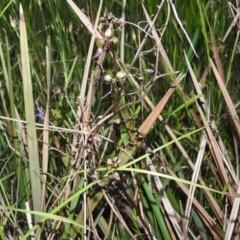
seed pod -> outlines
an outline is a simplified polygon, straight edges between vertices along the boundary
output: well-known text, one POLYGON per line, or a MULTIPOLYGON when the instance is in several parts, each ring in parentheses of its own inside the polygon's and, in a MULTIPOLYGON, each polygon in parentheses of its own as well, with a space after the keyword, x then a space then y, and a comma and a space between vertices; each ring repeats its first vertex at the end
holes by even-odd
POLYGON ((105 75, 104 77, 104 81, 107 83, 110 83, 112 80, 112 76, 108 74, 109 75, 105 75))
POLYGON ((117 44, 119 40, 118 39, 117 37, 113 37, 109 40, 114 44, 117 44))
POLYGON ((120 71, 116 74, 116 78, 121 79, 125 77, 126 76, 126 72, 122 71, 120 71))

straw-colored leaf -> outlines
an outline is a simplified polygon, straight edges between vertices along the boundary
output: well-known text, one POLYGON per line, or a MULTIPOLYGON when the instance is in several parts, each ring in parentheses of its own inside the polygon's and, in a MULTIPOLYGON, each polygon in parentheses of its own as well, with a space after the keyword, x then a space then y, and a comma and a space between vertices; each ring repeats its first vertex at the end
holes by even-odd
POLYGON ((236 111, 235 107, 227 90, 223 80, 220 75, 212 60, 210 58, 210 63, 214 73, 219 86, 223 96, 228 109, 234 125, 236 130, 237 135, 238 135, 240 141, 240 124, 239 117, 236 111))

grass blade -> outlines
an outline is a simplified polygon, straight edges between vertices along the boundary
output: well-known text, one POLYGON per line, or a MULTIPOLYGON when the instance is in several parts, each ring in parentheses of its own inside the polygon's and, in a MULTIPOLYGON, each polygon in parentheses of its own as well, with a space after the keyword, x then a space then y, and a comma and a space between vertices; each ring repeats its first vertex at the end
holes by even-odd
MULTIPOLYGON (((30 63, 29 58, 27 37, 25 21, 22 7, 20 4, 20 38, 21 60, 21 66, 23 83, 24 97, 25 111, 27 124, 26 127, 27 135, 28 153, 30 170, 32 193, 33 203, 33 207, 35 211, 41 211, 41 191, 40 172, 38 146, 36 130, 35 119, 34 103, 32 87, 30 67, 30 63)), ((35 215, 35 223, 40 220, 39 216, 35 215)))
POLYGON ((215 65, 211 59, 210 58, 210 63, 214 73, 217 81, 222 93, 229 111, 234 125, 239 138, 240 138, 240 133, 239 118, 233 103, 229 94, 224 84, 223 80, 220 75, 215 65))

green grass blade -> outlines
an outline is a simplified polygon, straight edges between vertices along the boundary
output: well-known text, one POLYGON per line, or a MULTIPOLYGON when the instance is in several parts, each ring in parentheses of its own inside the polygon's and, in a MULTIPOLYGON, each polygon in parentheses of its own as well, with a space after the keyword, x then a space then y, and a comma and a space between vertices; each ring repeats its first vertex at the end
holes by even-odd
POLYGON ((162 236, 163 234, 164 239, 171 239, 170 232, 169 234, 168 228, 166 224, 163 216, 158 205, 156 200, 151 191, 148 184, 147 183, 144 178, 141 178, 141 183, 145 193, 146 193, 147 197, 152 209, 152 211, 151 211, 155 216, 157 220, 159 226, 161 230, 162 236))
MULTIPOLYGON (((31 182, 33 203, 33 207, 35 211, 41 211, 41 191, 40 172, 38 146, 36 130, 35 119, 34 103, 32 87, 29 56, 28 47, 26 28, 24 16, 22 7, 20 4, 20 38, 21 60, 21 65, 23 85, 25 110, 27 125, 26 127, 27 133, 28 153, 30 170, 31 182)), ((40 219, 38 215, 35 215, 35 222, 38 222, 40 219)))

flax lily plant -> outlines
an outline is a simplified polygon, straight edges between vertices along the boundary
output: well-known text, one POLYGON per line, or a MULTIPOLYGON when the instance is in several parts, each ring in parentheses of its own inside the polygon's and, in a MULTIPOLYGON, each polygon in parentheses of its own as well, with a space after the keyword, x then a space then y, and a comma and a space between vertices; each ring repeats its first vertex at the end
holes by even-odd
POLYGON ((44 1, 38 0, 26 9, 29 4, 17 5, 16 0, 7 4, 0 16, 6 26, 0 47, 1 70, 0 75, 0 130, 0 143, 7 143, 7 150, 0 144, 0 211, 0 239, 104 239, 232 239, 238 232, 240 222, 238 215, 239 205, 238 146, 240 136, 238 110, 229 91, 236 64, 236 57, 239 52, 239 32, 234 35, 239 18, 238 9, 229 3, 228 7, 232 22, 217 18, 220 11, 215 11, 213 1, 189 1, 189 6, 180 8, 177 2, 165 0, 159 1, 159 5, 149 0, 146 6, 140 2, 112 1, 112 6, 120 6, 120 15, 118 7, 106 8, 107 1, 91 2, 88 9, 72 0, 60 1, 44 1), (226 28, 229 23, 229 28, 222 32, 221 41, 213 27, 220 23, 226 28), (130 8, 139 11, 140 21, 136 23, 129 14, 130 8), (231 52, 225 53, 231 33, 235 36, 231 52), (29 21, 36 6, 39 23, 29 21), (193 11, 199 19, 195 22, 186 10, 193 11), (11 8, 10 22, 6 21, 6 13, 11 8), (15 8, 21 12, 17 21, 14 12, 15 8), (229 138, 229 130, 225 131, 230 126, 233 133, 229 138), (227 63, 221 60, 223 56, 228 59, 227 63), (191 28, 192 21, 199 24, 191 28), (56 11, 63 6, 65 11, 56 11), (15 81, 19 78, 22 84, 15 81))

